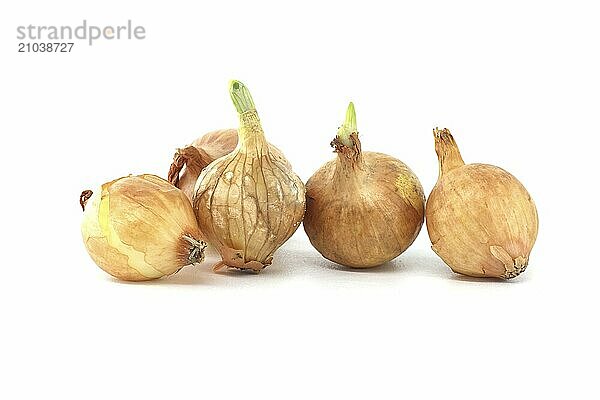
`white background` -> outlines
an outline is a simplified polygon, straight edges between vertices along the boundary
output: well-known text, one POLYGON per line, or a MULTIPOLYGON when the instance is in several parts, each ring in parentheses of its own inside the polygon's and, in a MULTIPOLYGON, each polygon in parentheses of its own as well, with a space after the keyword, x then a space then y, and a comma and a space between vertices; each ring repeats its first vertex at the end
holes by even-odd
POLYGON ((414 2, 394 6, 374 0, 366 2, 302 2, 270 4, 257 1, 163 2, 5 1, 0 7, 0 115, 3 237, 0 286, 0 397, 5 399, 172 398, 476 398, 598 398, 598 216, 596 200, 600 74, 598 11, 591 2, 414 2), (467 162, 487 162, 508 169, 524 183, 536 201, 540 218, 539 236, 525 274, 509 282, 468 279, 453 274, 431 250, 425 228, 412 247, 392 263, 362 273, 339 268, 322 258, 310 245, 302 229, 276 253, 274 264, 259 275, 211 273, 210 262, 159 281, 140 284, 119 283, 100 271, 89 258, 80 240, 78 195, 82 190, 130 173, 154 173, 165 177, 174 150, 209 130, 237 126, 237 117, 227 92, 228 79, 240 79, 252 90, 268 139, 282 149, 304 181, 332 155, 329 143, 343 118, 349 99, 355 102, 363 149, 387 152, 403 160, 416 172, 428 194, 438 177, 431 129, 436 126, 451 128, 467 162), (92 46, 77 41, 71 54, 17 54, 17 25, 78 25, 85 18, 94 25, 121 25, 129 19, 147 29, 145 41, 98 41, 92 46))

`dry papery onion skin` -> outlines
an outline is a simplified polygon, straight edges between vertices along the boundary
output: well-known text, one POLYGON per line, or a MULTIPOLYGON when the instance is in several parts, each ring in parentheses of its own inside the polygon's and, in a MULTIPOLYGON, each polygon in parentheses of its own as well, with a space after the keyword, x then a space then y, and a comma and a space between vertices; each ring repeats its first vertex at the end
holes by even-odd
POLYGON ((168 174, 168 181, 182 190, 191 201, 193 197, 195 184, 201 171, 213 161, 232 152, 236 148, 238 140, 238 134, 236 129, 223 129, 210 132, 202 136, 187 146, 176 150, 168 174))
POLYGON ((182 192, 163 179, 153 175, 140 175, 120 178, 104 184, 95 191, 87 190, 81 193, 80 203, 84 211, 81 232, 86 249, 95 263, 107 273, 119 279, 129 281, 146 281, 172 274, 187 265, 202 262, 206 243, 200 240, 201 236, 190 202, 182 192))
POLYGON ((508 279, 516 277, 525 271, 538 231, 538 217, 536 207, 531 197, 525 188, 513 175, 496 166, 484 164, 465 164, 453 137, 448 129, 440 129, 434 129, 435 148, 439 162, 439 178, 428 199, 426 207, 426 224, 433 249, 454 272, 474 277, 486 277, 508 279))
POLYGON ((335 159, 324 164, 307 182, 307 207, 303 225, 312 245, 326 258, 336 263, 353 268, 366 268, 378 266, 395 258, 407 249, 417 237, 424 221, 425 201, 422 187, 416 175, 402 161, 382 153, 362 151, 357 129, 354 105, 350 103, 346 116, 346 120, 331 144, 337 154, 335 159))
MULTIPOLYGON (((197 139, 190 145, 176 150, 168 174, 167 180, 175 186, 181 189, 192 202, 196 182, 202 170, 215 160, 228 154, 236 149, 238 141, 238 133, 237 129, 224 129, 210 132, 197 139)), ((269 143, 270 152, 275 154, 279 159, 285 159, 280 150, 269 143)))
POLYGON ((215 246, 223 259, 213 267, 216 271, 227 266, 256 272, 271 264, 274 252, 295 232, 302 220, 305 208, 305 189, 302 181, 292 170, 289 163, 281 153, 273 150, 266 140, 253 100, 247 88, 240 81, 231 81, 230 86, 230 95, 239 114, 240 120, 238 145, 234 151, 214 161, 202 171, 196 184, 193 204, 200 228, 210 244, 215 246))

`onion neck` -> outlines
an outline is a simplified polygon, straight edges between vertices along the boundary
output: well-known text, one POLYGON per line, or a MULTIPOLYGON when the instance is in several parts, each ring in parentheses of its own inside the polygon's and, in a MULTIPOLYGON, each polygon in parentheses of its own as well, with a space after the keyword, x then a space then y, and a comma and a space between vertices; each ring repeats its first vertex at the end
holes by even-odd
POLYGON ((346 114, 346 118, 343 124, 338 130, 337 134, 331 145, 338 156, 336 162, 336 167, 335 174, 336 180, 344 180, 355 179, 358 172, 363 171, 364 164, 360 141, 358 135, 354 105, 350 101, 346 114))
POLYGON ((189 252, 187 260, 190 264, 194 264, 199 263, 203 261, 205 256, 204 252, 207 246, 206 242, 196 239, 190 235, 185 234, 181 237, 186 243, 189 252))
POLYGON ((203 168, 209 164, 204 160, 209 160, 210 158, 203 149, 201 150, 193 146, 188 146, 181 149, 177 149, 168 173, 167 180, 176 187, 179 187, 180 175, 181 171, 185 166, 186 172, 192 176, 198 176, 203 168))
POLYGON ((257 151, 267 144, 261 124, 251 94, 244 84, 235 80, 231 80, 229 87, 230 95, 234 105, 239 115, 240 121, 240 125, 238 131, 238 149, 256 149, 257 151))
POLYGON ((456 142, 450 132, 447 128, 441 129, 435 128, 433 131, 435 143, 435 149, 438 157, 439 167, 439 174, 440 178, 444 174, 454 169, 465 165, 456 142))
POLYGON ((83 190, 80 196, 80 206, 81 206, 83 211, 85 211, 86 204, 93 194, 92 190, 83 190))

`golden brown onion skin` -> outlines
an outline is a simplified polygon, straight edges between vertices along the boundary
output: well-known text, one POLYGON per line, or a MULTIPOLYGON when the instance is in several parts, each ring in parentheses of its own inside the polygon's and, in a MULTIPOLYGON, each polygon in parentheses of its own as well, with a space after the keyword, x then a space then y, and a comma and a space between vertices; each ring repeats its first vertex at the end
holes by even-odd
POLYGON ((440 166, 440 176, 428 199, 426 207, 426 224, 433 249, 454 272, 475 277, 487 277, 508 279, 513 278, 525 271, 538 231, 538 216, 534 202, 525 188, 513 175, 496 166, 484 164, 471 164, 465 165, 453 137, 447 129, 441 130, 435 129, 434 135, 440 166))
POLYGON ((307 205, 303 225, 312 245, 326 258, 336 263, 355 268, 367 268, 380 265, 395 258, 407 249, 413 242, 421 229, 424 218, 424 196, 422 187, 416 175, 401 161, 385 154, 373 152, 361 152, 357 134, 351 134, 357 152, 335 140, 332 144, 337 148, 338 156, 321 167, 307 182, 307 205))

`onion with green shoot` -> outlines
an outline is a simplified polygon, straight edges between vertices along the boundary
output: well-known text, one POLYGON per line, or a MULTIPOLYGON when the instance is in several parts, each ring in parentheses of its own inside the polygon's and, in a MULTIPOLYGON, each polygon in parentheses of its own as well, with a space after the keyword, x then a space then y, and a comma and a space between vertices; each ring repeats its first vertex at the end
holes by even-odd
POLYGON ((230 96, 239 115, 238 144, 234 151, 214 161, 202 171, 196 184, 193 205, 200 229, 210 244, 215 246, 223 259, 214 266, 214 270, 229 267, 258 272, 271 263, 275 252, 296 230, 302 220, 305 208, 305 190, 303 182, 292 170, 288 161, 267 142, 255 105, 248 89, 240 81, 230 81, 230 96))
POLYGON ((304 222, 304 228, 313 246, 326 258, 336 263, 355 268, 365 268, 377 266, 392 260, 406 250, 418 235, 424 220, 424 196, 422 187, 418 179, 408 166, 398 159, 382 153, 362 151, 358 133, 354 106, 351 102, 348 107, 345 120, 331 144, 337 154, 336 158, 323 165, 307 182, 307 206, 304 222))

